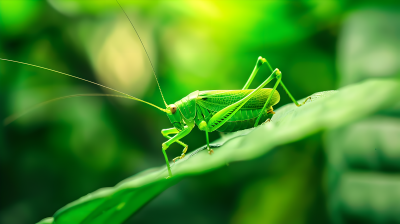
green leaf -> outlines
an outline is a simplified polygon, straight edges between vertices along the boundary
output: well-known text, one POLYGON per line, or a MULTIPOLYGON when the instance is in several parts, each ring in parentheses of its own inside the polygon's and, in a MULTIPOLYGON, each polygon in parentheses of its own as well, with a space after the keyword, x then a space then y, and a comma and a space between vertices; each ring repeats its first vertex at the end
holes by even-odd
POLYGON ((40 224, 53 224, 54 222, 54 218, 50 217, 48 218, 46 218, 42 220, 39 222, 37 223, 40 224))
MULTIPOLYGON (((399 174, 400 170, 400 107, 386 110, 353 123, 326 132, 324 141, 327 163, 327 173, 326 177, 330 192, 327 196, 329 203, 329 210, 331 217, 335 217, 333 223, 339 220, 343 223, 370 223, 395 222, 400 223, 400 194, 397 193, 400 186, 399 174)), ((400 68, 399 64, 400 58, 400 13, 392 7, 362 7, 351 12, 342 22, 342 30, 338 38, 338 69, 340 73, 341 86, 375 77, 400 77, 400 68)))
POLYGON ((221 145, 211 157, 203 147, 194 151, 185 158, 172 165, 171 169, 174 176, 166 180, 167 172, 165 166, 148 170, 127 179, 113 187, 98 190, 79 199, 67 205, 55 213, 53 223, 111 223, 120 223, 127 219, 140 208, 161 192, 185 177, 205 173, 222 167, 229 163, 253 159, 269 152, 277 146, 297 141, 320 131, 339 127, 388 109, 398 106, 400 93, 400 80, 372 80, 346 87, 338 91, 329 91, 313 94, 303 106, 297 107, 292 103, 279 108, 271 121, 258 127, 226 135, 214 143, 221 145))

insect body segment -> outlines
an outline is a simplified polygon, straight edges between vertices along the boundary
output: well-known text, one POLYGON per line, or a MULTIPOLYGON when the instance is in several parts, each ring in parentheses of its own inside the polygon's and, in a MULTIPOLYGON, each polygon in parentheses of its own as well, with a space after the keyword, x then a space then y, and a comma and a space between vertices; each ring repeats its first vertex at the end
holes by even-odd
POLYGON ((196 92, 193 92, 179 101, 175 103, 182 115, 184 119, 192 121, 195 119, 196 113, 196 109, 197 103, 196 103, 198 95, 199 95, 199 91, 194 91, 196 92))
MULTIPOLYGON (((273 113, 272 107, 279 102, 280 98, 278 91, 275 91, 270 102, 267 106, 268 110, 263 109, 264 104, 270 94, 272 89, 261 89, 248 101, 227 121, 220 127, 216 130, 222 132, 233 132, 254 127, 257 118, 261 112, 262 114, 259 122, 263 122, 272 117, 273 113)), ((206 115, 202 114, 206 122, 209 122, 210 118, 218 112, 229 105, 242 99, 254 90, 232 90, 224 91, 218 90, 216 91, 204 91, 200 92, 197 102, 198 105, 206 115)))

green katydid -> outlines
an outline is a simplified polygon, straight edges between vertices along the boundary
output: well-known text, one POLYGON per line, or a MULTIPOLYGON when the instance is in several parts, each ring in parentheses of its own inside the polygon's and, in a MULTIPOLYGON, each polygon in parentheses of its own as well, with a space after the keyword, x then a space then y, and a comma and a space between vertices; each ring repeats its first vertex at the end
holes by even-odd
POLYGON ((273 70, 267 60, 261 57, 258 58, 256 65, 245 85, 241 90, 224 90, 196 91, 178 101, 173 104, 167 104, 163 95, 148 54, 135 28, 130 20, 133 27, 141 42, 152 67, 154 75, 166 108, 164 109, 155 105, 122 92, 100 84, 74 76, 47 68, 22 62, 0 58, 0 60, 18 63, 36 67, 55 72, 85 81, 119 93, 122 95, 99 94, 83 94, 64 97, 48 101, 51 102, 69 97, 89 95, 90 96, 98 95, 120 97, 131 99, 145 103, 154 107, 166 113, 173 127, 168 129, 163 129, 161 132, 168 140, 162 144, 162 151, 165 158, 169 176, 172 176, 170 165, 166 152, 170 145, 176 142, 184 147, 183 151, 181 155, 173 159, 174 163, 177 159, 182 159, 187 151, 188 146, 180 140, 191 132, 192 129, 197 125, 200 130, 205 131, 207 147, 209 154, 213 153, 209 143, 208 133, 213 131, 228 132, 233 132, 254 127, 271 119, 274 113, 272 107, 279 102, 280 96, 276 88, 280 84, 291 99, 298 106, 302 106, 292 96, 282 81, 282 73, 277 69, 273 70), (266 64, 271 72, 270 76, 260 85, 255 89, 248 89, 258 71, 264 63, 266 64), (273 88, 263 88, 276 77, 277 80, 273 88))
MULTIPOLYGON (((274 113, 272 106, 276 105, 280 100, 280 96, 276 88, 280 84, 292 100, 298 106, 302 106, 292 96, 282 81, 282 73, 277 69, 273 70, 265 58, 259 57, 257 63, 244 87, 240 90, 222 90, 196 91, 176 102, 168 105, 165 101, 160 88, 160 91, 166 107, 166 110, 155 105, 106 86, 64 73, 39 66, 7 59, 0 58, 0 60, 14 62, 41 68, 86 81, 119 93, 123 95, 97 94, 100 95, 121 97, 140 101, 152 106, 166 113, 174 128, 164 129, 161 132, 168 140, 162 144, 162 149, 170 176, 172 176, 168 157, 166 151, 170 145, 176 142, 184 147, 182 155, 172 160, 183 159, 189 146, 179 140, 185 137, 197 125, 200 130, 205 131, 207 147, 209 154, 214 153, 209 144, 208 133, 213 131, 232 132, 259 126, 258 125, 271 119, 274 113), (263 64, 267 64, 272 73, 264 82, 255 89, 248 89, 258 71, 263 64), (277 80, 273 88, 262 88, 276 78, 277 80), (176 135, 171 138, 172 133, 176 135)), ((72 95, 73 96, 81 96, 86 94, 72 95)))
POLYGON ((259 57, 255 67, 244 87, 240 90, 224 90, 196 91, 178 101, 174 104, 166 105, 166 113, 174 127, 169 129, 163 129, 161 134, 170 139, 162 144, 162 149, 170 177, 172 175, 166 151, 171 144, 176 142, 185 147, 181 155, 173 160, 184 158, 188 146, 179 140, 188 134, 197 125, 200 130, 205 131, 206 135, 207 148, 210 155, 214 152, 209 145, 208 133, 213 131, 232 132, 259 126, 258 125, 271 119, 274 113, 272 106, 276 105, 280 100, 280 96, 276 88, 280 84, 292 100, 298 106, 302 106, 293 97, 281 80, 283 74, 277 69, 273 70, 265 58, 259 57), (255 89, 248 89, 259 69, 266 62, 272 73, 264 82, 255 89), (278 79, 273 88, 262 88, 275 78, 278 79), (170 138, 169 134, 177 134, 170 138))

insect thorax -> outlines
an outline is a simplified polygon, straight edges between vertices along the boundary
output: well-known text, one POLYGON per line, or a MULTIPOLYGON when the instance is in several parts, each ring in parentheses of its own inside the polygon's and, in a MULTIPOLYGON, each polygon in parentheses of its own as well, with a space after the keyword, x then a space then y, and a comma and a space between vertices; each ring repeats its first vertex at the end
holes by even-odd
POLYGON ((196 115, 196 99, 199 93, 199 91, 196 91, 189 94, 189 95, 176 102, 175 104, 183 117, 184 120, 187 121, 193 122, 196 115))

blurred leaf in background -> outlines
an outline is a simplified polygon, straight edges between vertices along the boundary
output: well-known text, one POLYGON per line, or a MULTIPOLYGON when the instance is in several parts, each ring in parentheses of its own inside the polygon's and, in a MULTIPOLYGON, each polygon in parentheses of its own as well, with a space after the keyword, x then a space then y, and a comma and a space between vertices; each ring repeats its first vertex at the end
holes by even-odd
MULTIPOLYGON (((372 77, 392 77, 398 75, 398 4, 382 1, 295 1, 168 1, 120 0, 138 31, 153 63, 167 102, 172 103, 196 90, 227 89, 239 89, 243 87, 258 56, 262 55, 283 72, 283 80, 297 100, 316 92, 333 89, 372 77), (368 6, 368 10, 358 10, 368 6)), ((1 190, 0 223, 31 223, 53 215, 58 208, 102 187, 113 186, 121 180, 145 169, 164 164, 160 143, 165 141, 159 130, 172 127, 165 115, 143 104, 111 98, 85 97, 62 100, 34 110, 1 130, 0 143, 1 190)), ((244 223, 301 223, 350 222, 367 213, 342 204, 348 200, 344 189, 337 199, 340 203, 330 202, 329 213, 326 201, 336 197, 341 182, 329 181, 329 188, 324 186, 326 160, 331 161, 332 150, 339 152, 348 146, 334 144, 332 138, 343 138, 334 132, 319 133, 288 145, 279 146, 274 152, 251 162, 231 164, 217 171, 186 179, 165 191, 136 214, 129 222, 152 223, 161 218, 167 222, 191 223, 244 223)), ((151 71, 151 67, 137 37, 116 2, 112 0, 93 1, 59 0, 38 1, 26 0, 0 0, 0 57, 43 66, 107 85, 161 106, 162 100, 151 71)), ((10 115, 22 112, 34 105, 61 96, 84 93, 105 93, 100 87, 44 70, 0 61, 0 115, 3 120, 10 115)), ((205 144, 204 133, 195 130, 184 139, 190 151, 205 144)), ((397 111, 387 111, 383 116, 391 115, 380 123, 380 116, 372 121, 380 125, 396 125, 389 119, 397 119, 399 115, 397 111)), ((267 77, 268 73, 264 68, 254 80, 253 88, 267 77)), ((171 156, 180 154, 182 148, 174 145, 168 150, 171 156)), ((347 171, 335 167, 330 161, 328 171, 337 170, 338 177, 347 171)), ((385 142, 396 149, 396 143, 391 136, 385 142)), ((291 101, 282 94, 280 106, 291 101)), ((212 140, 220 137, 218 133, 211 133, 212 140)), ((394 217, 383 212, 378 217, 394 217)), ((375 223, 386 218, 368 219, 375 223)), ((338 179, 329 172, 329 180, 338 179)), ((395 154, 389 154, 393 161, 397 161, 395 154)))
MULTIPOLYGON (((329 161, 330 212, 334 223, 400 223, 400 196, 399 191, 400 181, 399 177, 400 145, 400 104, 394 108, 380 113, 347 126, 332 130, 327 133, 326 144, 329 161)), ((345 18, 338 44, 338 64, 342 86, 361 81, 370 78, 387 78, 400 77, 400 11, 386 7, 373 8, 369 6, 354 11, 345 18)), ((371 95, 377 90, 371 89, 371 95)), ((371 101, 371 105, 377 102, 371 101)), ((400 96, 396 96, 399 100, 400 96)))

